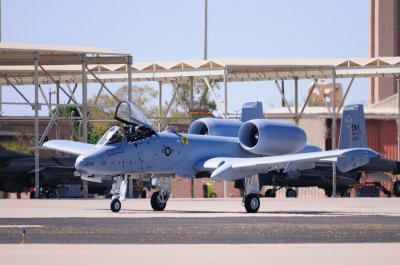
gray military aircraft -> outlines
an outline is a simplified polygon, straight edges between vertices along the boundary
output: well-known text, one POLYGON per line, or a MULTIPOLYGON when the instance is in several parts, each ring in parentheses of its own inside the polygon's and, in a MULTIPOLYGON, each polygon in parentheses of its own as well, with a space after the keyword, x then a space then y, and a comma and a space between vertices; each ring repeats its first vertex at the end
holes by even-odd
MULTIPOLYGON (((153 177, 156 181, 158 191, 151 196, 151 205, 154 211, 161 211, 165 209, 170 193, 170 177, 176 175, 182 178, 209 177, 214 180, 233 181, 245 178, 244 206, 247 212, 256 213, 260 207, 258 178, 257 174, 275 170, 289 171, 299 169, 314 168, 314 162, 328 159, 333 160, 342 159, 342 166, 344 170, 350 170, 368 162, 370 158, 379 156, 376 152, 367 148, 354 148, 315 152, 315 147, 306 145, 307 138, 305 132, 300 128, 293 124, 262 119, 253 119, 243 122, 210 118, 200 119, 192 124, 188 134, 180 134, 174 131, 156 132, 152 127, 143 113, 131 103, 123 101, 118 104, 115 113, 115 119, 125 124, 123 129, 117 126, 110 128, 96 145, 65 140, 50 140, 43 145, 48 148, 78 155, 75 165, 77 172, 83 179, 100 182, 102 179, 112 177, 114 181, 112 191, 113 196, 110 207, 112 211, 117 212, 121 209, 121 200, 125 199, 128 177, 136 177, 138 173, 153 177)), ((244 112, 248 117, 257 116, 249 104, 245 104, 244 112)))

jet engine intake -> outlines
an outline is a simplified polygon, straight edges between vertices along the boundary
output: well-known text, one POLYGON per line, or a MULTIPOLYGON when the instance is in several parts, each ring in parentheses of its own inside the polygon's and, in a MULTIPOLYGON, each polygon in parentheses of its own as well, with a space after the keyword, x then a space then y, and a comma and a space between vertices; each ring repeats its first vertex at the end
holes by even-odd
POLYGON ((307 140, 305 132, 296 125, 288 123, 261 119, 256 119, 245 122, 239 130, 239 141, 242 148, 252 153, 262 155, 278 155, 295 153, 301 150, 305 147, 307 140))
POLYGON ((237 137, 239 130, 243 123, 239 121, 226 120, 213 118, 203 118, 193 122, 190 126, 188 130, 188 134, 211 135, 216 136, 237 137))

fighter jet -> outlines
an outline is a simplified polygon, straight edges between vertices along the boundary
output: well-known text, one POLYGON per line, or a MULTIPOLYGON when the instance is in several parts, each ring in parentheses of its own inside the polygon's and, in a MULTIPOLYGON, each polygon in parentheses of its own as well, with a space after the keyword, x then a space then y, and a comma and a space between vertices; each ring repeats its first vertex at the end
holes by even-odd
MULTIPOLYGON (((343 166, 347 171, 366 163, 372 158, 379 156, 376 152, 368 148, 353 148, 328 151, 308 152, 313 151, 312 147, 306 145, 307 138, 305 132, 300 128, 293 124, 262 119, 254 119, 244 122, 210 118, 201 119, 192 124, 189 134, 181 134, 174 131, 156 132, 152 127, 143 113, 134 105, 123 100, 117 106, 114 118, 124 124, 124 128, 116 126, 109 129, 96 145, 65 140, 50 140, 43 145, 47 148, 78 155, 75 165, 78 174, 84 179, 91 181, 100 181, 105 178, 112 177, 114 181, 112 191, 113 196, 110 207, 113 212, 118 212, 121 208, 121 201, 125 199, 127 183, 127 179, 138 174, 150 176, 156 180, 158 191, 153 194, 150 201, 154 211, 161 211, 165 209, 170 193, 170 178, 175 175, 184 178, 191 178, 209 176, 212 180, 231 181, 245 179, 245 186, 244 205, 247 212, 254 213, 258 211, 260 206, 258 178, 257 174, 267 172, 271 170, 287 170, 314 168, 314 162, 327 159, 334 160, 343 159, 343 166)), ((245 112, 252 114, 251 106, 245 112)))

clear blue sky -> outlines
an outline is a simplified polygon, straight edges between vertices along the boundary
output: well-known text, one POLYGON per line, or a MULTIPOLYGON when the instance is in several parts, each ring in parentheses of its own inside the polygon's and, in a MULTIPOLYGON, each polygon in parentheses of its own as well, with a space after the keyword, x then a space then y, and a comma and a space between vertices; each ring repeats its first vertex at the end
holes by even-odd
MULTIPOLYGON (((203 59, 203 30, 204 0, 152 0, 140 1, 132 0, 98 1, 68 0, 2 0, 2 42, 12 42, 101 47, 130 53, 136 61, 203 59)), ((209 15, 208 58, 335 58, 368 57, 369 19, 369 0, 251 0, 247 1, 229 0, 208 0, 209 15)), ((240 109, 242 102, 248 100, 261 100, 266 107, 279 105, 280 98, 272 82, 242 83, 230 84, 229 104, 230 112, 240 109)), ((359 102, 364 103, 368 101, 368 80, 356 80, 347 102, 359 102)), ((8 101, 17 96, 4 87, 3 100, 8 101)), ((6 115, 20 114, 20 108, 16 111, 10 107, 3 106, 6 115)), ((305 98, 305 88, 309 82, 301 82, 300 99, 305 98)), ((287 83, 289 101, 292 95, 291 90, 292 83, 287 83)), ((30 108, 22 108, 27 115, 31 114, 30 108)))

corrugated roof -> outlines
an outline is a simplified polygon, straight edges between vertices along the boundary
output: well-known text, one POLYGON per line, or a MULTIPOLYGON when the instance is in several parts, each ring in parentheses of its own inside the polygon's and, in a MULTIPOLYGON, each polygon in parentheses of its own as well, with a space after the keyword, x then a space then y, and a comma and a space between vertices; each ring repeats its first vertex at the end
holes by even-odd
MULTIPOLYGON (((203 60, 169 61, 137 62, 133 61, 131 65, 132 81, 186 82, 193 78, 196 83, 206 77, 211 81, 220 82, 224 80, 225 72, 228 82, 298 79, 331 79, 334 73, 337 78, 356 77, 392 77, 400 74, 400 57, 380 57, 375 58, 325 59, 223 59, 203 60)), ((101 79, 106 82, 128 82, 127 54, 122 54, 99 48, 91 48, 56 46, 39 45, 37 46, 4 44, 0 45, 0 73, 16 80, 21 84, 33 84, 34 68, 18 64, 18 56, 12 58, 12 63, 6 64, 7 60, 2 61, 4 54, 1 47, 6 50, 35 51, 39 49, 49 55, 38 58, 40 63, 48 73, 56 74, 55 79, 61 83, 70 82, 81 82, 80 78, 81 72, 80 58, 76 57, 82 52, 107 54, 112 56, 96 56, 88 58, 88 67, 101 79), (60 65, 54 61, 61 58, 55 53, 64 50, 73 54, 72 60, 67 54, 61 56, 66 60, 66 64, 60 65)), ((40 71, 39 80, 45 83, 48 79, 44 73, 40 71)), ((95 77, 88 75, 89 82, 95 82, 95 77)), ((4 79, 0 79, 0 85, 4 84, 4 79)), ((32 66, 32 58, 27 59, 32 66)))
POLYGON ((60 45, 35 44, 17 43, 8 43, 0 42, 0 53, 10 53, 14 52, 25 53, 33 53, 37 52, 41 55, 66 54, 88 54, 109 55, 121 55, 128 56, 129 54, 101 48, 93 47, 66 46, 60 45))
POLYGON ((120 64, 127 63, 127 58, 129 54, 101 48, 89 47, 79 47, 69 46, 49 45, 27 44, 9 43, 0 43, 0 65, 5 66, 16 65, 20 66, 27 65, 33 65, 35 56, 37 56, 42 64, 47 65, 57 65, 61 66, 81 63, 83 53, 87 58, 87 62, 93 64, 120 64))

